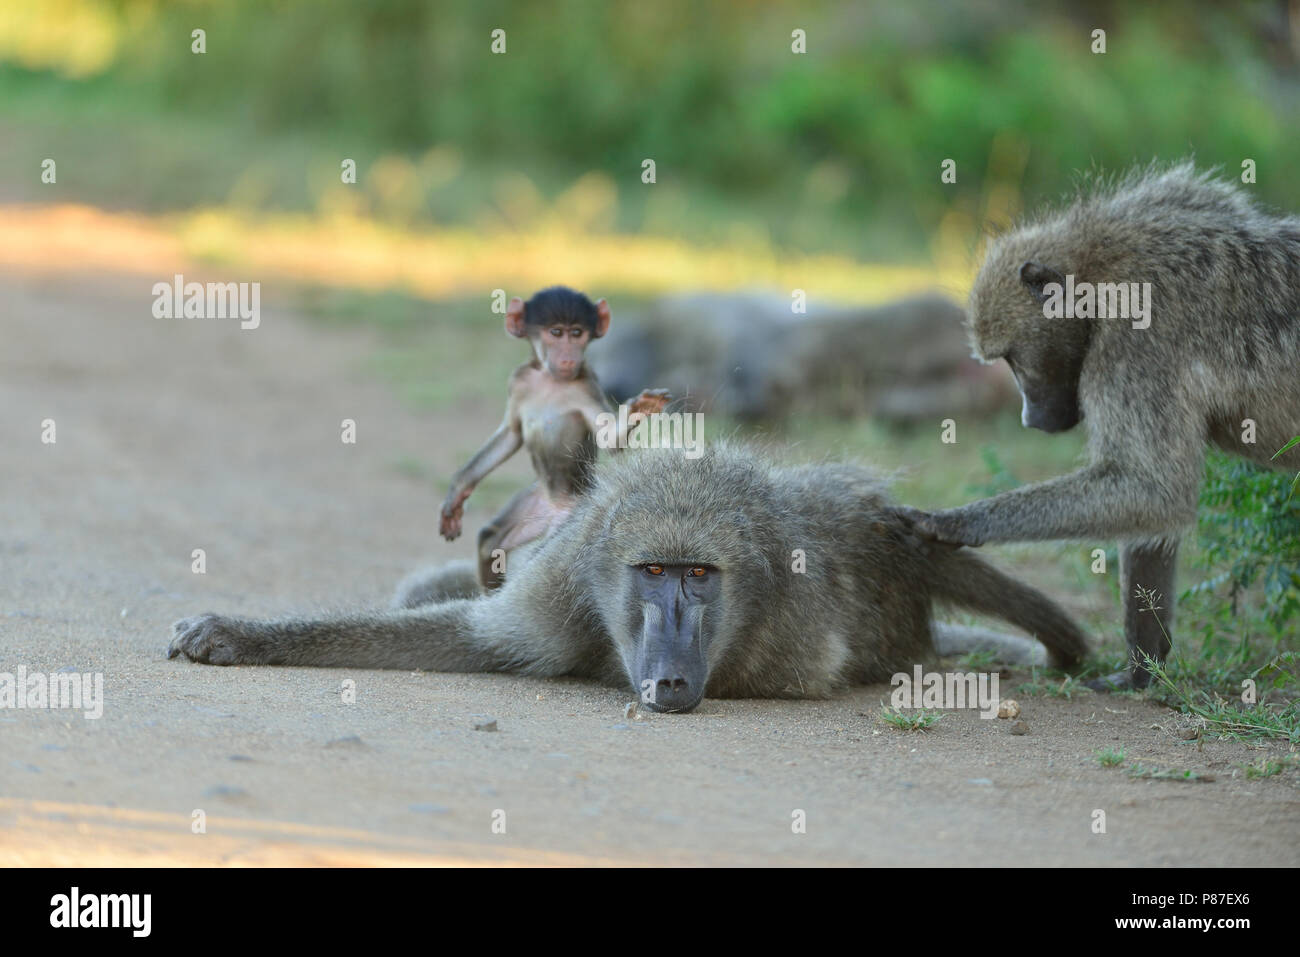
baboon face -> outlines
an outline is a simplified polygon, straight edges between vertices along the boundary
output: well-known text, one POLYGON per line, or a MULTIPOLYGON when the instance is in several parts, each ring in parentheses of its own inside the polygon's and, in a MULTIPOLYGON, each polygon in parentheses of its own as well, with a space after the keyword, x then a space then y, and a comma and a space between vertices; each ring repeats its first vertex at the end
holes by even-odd
POLYGON ((772 570, 778 545, 767 530, 774 524, 766 471, 751 460, 719 455, 709 448, 699 459, 684 459, 677 450, 649 449, 604 464, 599 496, 614 504, 598 520, 602 531, 583 554, 581 573, 601 582, 595 605, 640 702, 655 711, 685 712, 695 708, 706 694, 711 673, 744 642, 751 622, 776 586, 772 570))
POLYGON ((1034 246, 1009 239, 991 249, 971 292, 970 321, 975 356, 986 363, 1005 358, 1015 377, 1023 398, 1022 425, 1051 433, 1069 430, 1082 420, 1078 385, 1092 329, 1089 319, 1045 317, 1043 304, 1048 297, 1047 287, 1052 283, 1066 283, 1063 270, 1028 257, 1034 246))
POLYGON ((630 604, 626 635, 630 640, 621 650, 635 689, 644 704, 655 711, 684 713, 693 710, 703 698, 709 674, 709 650, 722 594, 721 571, 712 565, 650 564, 628 566, 630 604))

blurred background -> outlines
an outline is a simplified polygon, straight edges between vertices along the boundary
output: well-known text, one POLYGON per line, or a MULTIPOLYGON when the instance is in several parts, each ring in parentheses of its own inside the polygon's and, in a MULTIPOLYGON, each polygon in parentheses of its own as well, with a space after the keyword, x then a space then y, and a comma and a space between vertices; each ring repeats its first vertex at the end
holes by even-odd
MULTIPOLYGON (((784 272, 799 262, 827 294, 862 298, 861 263, 962 270, 984 228, 1067 189, 1077 170, 1187 155, 1235 173, 1246 156, 1258 162, 1260 195, 1281 206, 1300 206, 1300 179, 1292 175, 1300 94, 1300 8, 1289 2, 1198 3, 988 2, 835 3, 695 2, 427 3, 420 0, 228 0, 224 2, 140 0, 8 0, 0 5, 0 96, 6 125, 1 159, 10 170, 31 169, 46 155, 94 156, 61 176, 59 196, 109 209, 188 215, 177 224, 209 255, 241 256, 235 223, 250 216, 283 241, 345 220, 375 247, 423 240, 433 261, 373 281, 433 295, 479 290, 485 277, 533 285, 564 273, 577 285, 641 292, 761 282, 783 288, 784 272), (515 262, 493 262, 489 253, 502 236, 516 246, 515 262), (358 163, 357 189, 339 183, 340 156, 358 163), (494 28, 507 30, 507 55, 485 55, 494 28), (538 247, 572 254, 572 261, 526 262, 538 247), (644 157, 657 160, 658 182, 645 189, 638 174, 644 157), (939 162, 956 160, 957 183, 940 186, 939 162), (806 30, 808 54, 791 54, 791 30, 806 30), (1092 54, 1091 30, 1106 29, 1106 54, 1092 54), (206 30, 206 54, 191 53, 191 30, 206 30), (204 229, 192 221, 203 210, 213 215, 204 229)), ((39 178, 9 175, 1 186, 8 201, 43 201, 39 178)))
MULTIPOLYGON (((96 269, 165 279, 173 262, 196 262, 292 288, 296 308, 321 327, 363 326, 374 335, 362 366, 432 417, 500 403, 505 374, 524 357, 487 308, 493 288, 523 295, 556 281, 611 299, 617 324, 666 294, 807 291, 811 300, 861 308, 934 289, 963 302, 984 236, 1025 210, 1068 193, 1080 172, 1190 155, 1235 177, 1247 157, 1258 165, 1257 195, 1281 208, 1300 209, 1296 156, 1300 95, 1300 2, 1281 0, 1236 3, 1000 2, 714 2, 429 3, 422 0, 193 0, 0 0, 0 266, 23 270, 96 269), (57 189, 39 178, 44 158, 58 158, 57 189), (491 30, 506 30, 506 55, 490 55, 491 30), (807 54, 791 53, 792 30, 806 30, 807 54), (340 182, 342 160, 356 160, 356 184, 340 182), (943 160, 956 161, 956 183, 940 183, 943 160), (656 183, 640 180, 645 158, 656 161, 656 183), (206 53, 192 53, 193 30, 205 30, 206 53), (1106 53, 1093 53, 1095 29, 1105 29, 1106 53)), ((937 443, 938 423, 907 428, 815 408, 785 421, 742 425, 814 454, 849 454, 900 469, 899 497, 935 508, 1072 467, 1083 438, 1025 433, 1012 400, 972 424, 956 447, 937 443)), ((1088 550, 1069 545, 1049 575, 1108 636, 1117 634, 1112 578, 1088 574, 1088 550)), ((448 478, 443 467, 411 454, 392 466, 430 487, 430 514, 448 478)), ((484 486, 485 510, 514 492, 518 477, 484 486)), ((464 459, 485 435, 469 429, 450 459, 464 459)), ((1207 636, 1228 626, 1206 617, 1207 636)))

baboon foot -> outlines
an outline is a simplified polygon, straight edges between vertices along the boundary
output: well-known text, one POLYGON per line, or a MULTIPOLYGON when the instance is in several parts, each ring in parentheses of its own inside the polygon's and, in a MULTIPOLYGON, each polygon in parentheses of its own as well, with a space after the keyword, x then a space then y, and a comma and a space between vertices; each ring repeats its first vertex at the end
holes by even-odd
POLYGON ((182 655, 194 662, 217 665, 258 663, 265 660, 260 648, 261 643, 252 636, 240 620, 209 613, 179 620, 173 624, 173 637, 166 656, 170 659, 182 655))
POLYGON ((1126 671, 1117 672, 1086 681, 1085 686, 1097 692, 1106 693, 1117 691, 1140 690, 1150 684, 1150 674, 1144 670, 1126 671))

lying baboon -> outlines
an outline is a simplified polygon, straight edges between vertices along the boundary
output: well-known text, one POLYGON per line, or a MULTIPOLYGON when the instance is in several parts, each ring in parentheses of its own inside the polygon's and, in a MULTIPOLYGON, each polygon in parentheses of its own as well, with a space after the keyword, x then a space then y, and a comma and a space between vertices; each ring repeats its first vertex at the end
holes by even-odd
POLYGON ((1265 213, 1242 190, 1183 163, 1168 170, 1144 169, 1078 199, 1063 211, 1030 221, 993 242, 971 292, 970 320, 975 349, 984 362, 1006 359, 1023 393, 1023 425, 1049 432, 1068 430, 1083 420, 1089 428, 1091 464, 1071 474, 1009 491, 972 504, 931 514, 908 510, 918 532, 940 542, 970 545, 1021 540, 1121 538, 1120 573, 1130 668, 1095 683, 1096 688, 1144 686, 1151 680, 1141 654, 1163 661, 1170 647, 1176 550, 1183 527, 1195 520, 1207 441, 1260 464, 1297 468, 1300 449, 1270 460, 1300 429, 1300 218, 1265 213), (1157 593, 1158 613, 1146 611, 1138 589, 1157 593))
POLYGON ((1005 619, 1044 643, 1054 664, 1074 664, 1086 653, 1085 635, 1055 602, 962 549, 926 545, 909 534, 875 474, 849 465, 778 466, 757 452, 723 445, 693 460, 672 449, 650 449, 610 459, 595 469, 595 485, 558 529, 520 552, 502 588, 473 598, 476 586, 469 565, 407 583, 399 605, 447 597, 437 603, 330 619, 245 620, 209 614, 177 621, 168 654, 206 663, 385 668, 465 672, 509 671, 536 676, 572 675, 632 686, 655 711, 690 711, 705 697, 825 697, 854 684, 882 681, 933 657, 932 605, 942 603, 1005 619))
POLYGON ((1007 372, 972 360, 960 306, 939 295, 918 296, 871 308, 826 308, 810 303, 807 314, 793 314, 789 299, 757 295, 707 294, 661 298, 612 332, 602 354, 592 359, 601 382, 619 400, 635 395, 645 381, 663 385, 680 398, 682 409, 716 412, 751 421, 780 419, 792 412, 813 411, 847 416, 864 414, 892 424, 933 423, 960 413, 984 414, 1011 405, 1016 389, 1007 372))

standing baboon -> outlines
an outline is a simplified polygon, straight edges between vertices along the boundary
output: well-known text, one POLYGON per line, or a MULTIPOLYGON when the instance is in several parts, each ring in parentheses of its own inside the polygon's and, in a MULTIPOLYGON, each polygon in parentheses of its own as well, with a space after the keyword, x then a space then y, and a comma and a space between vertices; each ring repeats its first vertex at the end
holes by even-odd
MULTIPOLYGON (((596 468, 594 489, 580 500, 567 522, 528 549, 499 591, 385 612, 322 620, 295 618, 260 621, 205 615, 177 621, 168 654, 211 664, 265 664, 415 669, 470 672, 509 671, 538 676, 575 675, 633 687, 656 710, 689 711, 707 696, 824 697, 853 684, 884 680, 932 657, 932 604, 945 603, 1005 619, 1040 640, 1058 665, 1077 662, 1086 651, 1086 638, 1065 612, 1042 594, 994 569, 966 550, 924 544, 910 534, 873 473, 846 465, 782 467, 754 452, 721 446, 691 460, 678 451, 650 449, 612 459, 596 468)), ((398 604, 462 593, 473 586, 467 565, 444 577, 410 581, 398 604)))
POLYGON ((970 320, 976 354, 986 362, 1005 358, 1022 389, 1024 425, 1053 433, 1087 422, 1092 463, 1069 475, 1016 489, 969 505, 929 514, 907 510, 919 533, 939 541, 969 545, 1018 540, 1119 538, 1123 542, 1120 571, 1130 669, 1097 682, 1098 687, 1144 686, 1151 680, 1140 653, 1162 661, 1168 651, 1174 593, 1174 567, 1180 530, 1195 518, 1207 441, 1258 463, 1296 468, 1300 448, 1271 463, 1269 458, 1300 430, 1300 218, 1263 213, 1241 190, 1184 164, 1167 170, 1143 169, 1077 200, 1063 211, 1026 223, 993 243, 971 293, 970 320), (1158 593, 1158 615, 1145 610, 1138 588, 1158 593), (1048 318, 1064 312, 1085 318, 1048 318))

